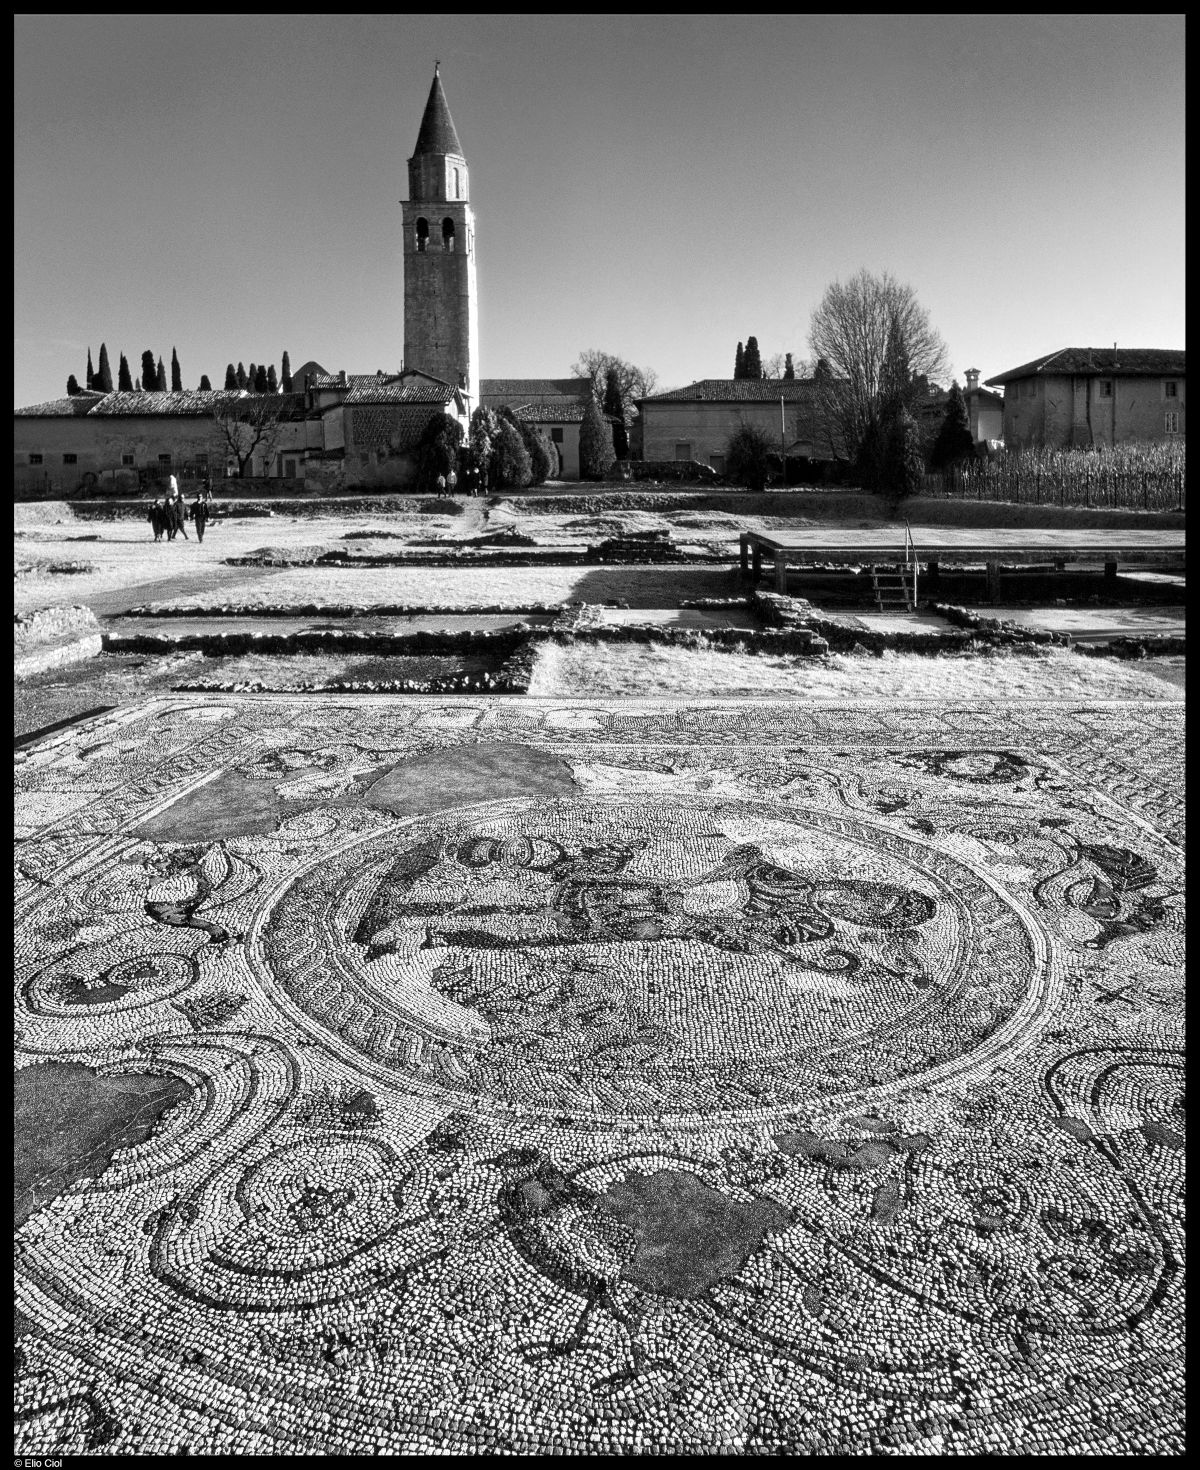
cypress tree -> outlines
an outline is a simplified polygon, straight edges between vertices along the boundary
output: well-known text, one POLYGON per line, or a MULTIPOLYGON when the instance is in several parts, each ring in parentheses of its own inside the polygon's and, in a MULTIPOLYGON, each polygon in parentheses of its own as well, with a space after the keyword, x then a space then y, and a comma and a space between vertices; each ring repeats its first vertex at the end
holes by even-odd
POLYGON ((173 346, 172 352, 171 371, 171 392, 178 392, 182 391, 182 383, 180 366, 176 350, 173 346))
POLYGON ((85 381, 86 386, 88 390, 92 390, 94 386, 94 372, 90 347, 89 345, 87 357, 87 363, 85 381))
POLYGON ((502 411, 494 447, 496 477, 500 486, 504 488, 522 488, 529 485, 532 477, 532 460, 516 423, 502 411))
POLYGON ((145 392, 153 391, 157 378, 154 355, 151 350, 147 349, 142 352, 140 381, 145 392))
POLYGON ((783 374, 784 380, 795 380, 795 375, 792 354, 789 352, 785 354, 785 362, 783 374))
POLYGON ((918 493, 922 486, 924 471, 924 457, 919 428, 913 415, 902 405, 891 417, 887 425, 885 449, 885 487, 894 498, 898 499, 918 493))
POLYGON ((167 380, 165 368, 162 360, 160 356, 157 364, 155 382, 155 391, 162 392, 167 392, 167 380))
POLYGON ((267 392, 274 394, 279 392, 279 387, 274 364, 271 364, 267 371, 266 378, 267 392))
POLYGON ((757 380, 764 376, 758 342, 756 336, 750 336, 746 343, 744 358, 744 371, 743 376, 748 379, 757 380))
POLYGON ((736 348, 735 359, 734 378, 738 380, 742 379, 745 375, 745 366, 744 347, 742 341, 739 340, 736 348))
POLYGON ((268 383, 266 370, 263 365, 258 365, 255 372, 254 385, 254 392, 261 394, 265 394, 268 390, 268 383))
POLYGON ((930 466, 935 469, 942 469, 971 454, 974 448, 964 398, 956 379, 951 386, 942 422, 930 454, 930 466))
POLYGON ((236 374, 233 364, 231 363, 227 365, 225 377, 224 387, 226 391, 234 391, 238 386, 236 374))
POLYGON ((247 376, 246 387, 251 392, 256 391, 257 365, 251 362, 247 370, 247 376))
POLYGON ((247 387, 247 374, 244 365, 239 360, 237 367, 235 377, 236 388, 244 390, 247 387))
POLYGON ((128 361, 124 353, 121 353, 119 358, 118 379, 118 390, 124 392, 134 391, 128 361))
POLYGON ((99 363, 96 377, 95 386, 102 392, 110 394, 113 390, 113 381, 107 353, 106 345, 102 342, 99 354, 99 363))
POLYGON ((615 455, 619 460, 628 456, 628 435, 625 423, 625 411, 618 374, 614 366, 607 369, 603 409, 606 417, 612 420, 612 438, 615 455))
POLYGON ((77 396, 82 391, 74 374, 70 374, 67 381, 66 391, 68 396, 77 396))
POLYGON ((891 419, 907 408, 911 398, 912 376, 904 334, 898 315, 893 313, 890 322, 884 360, 880 374, 880 406, 882 418, 891 419))
POLYGON ((212 390, 210 381, 207 375, 202 375, 200 382, 198 391, 205 392, 211 392, 212 390))
POLYGON ((141 381, 140 377, 135 379, 134 386, 134 391, 141 392, 141 381))
POLYGON ((293 383, 289 355, 286 350, 282 353, 281 368, 281 387, 283 392, 288 393, 293 391, 293 383))

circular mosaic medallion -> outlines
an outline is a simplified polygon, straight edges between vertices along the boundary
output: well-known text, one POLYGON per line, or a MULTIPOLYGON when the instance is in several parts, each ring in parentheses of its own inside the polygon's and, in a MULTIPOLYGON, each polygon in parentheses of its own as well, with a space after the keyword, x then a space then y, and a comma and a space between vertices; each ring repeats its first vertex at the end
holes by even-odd
POLYGON ((342 1046, 451 1097, 552 1114, 629 1115, 728 1113, 877 1088, 938 1068, 961 1068, 964 1055, 1009 1033, 1042 980, 1041 943, 1028 918, 963 861, 859 817, 689 796, 681 800, 515 799, 417 819, 330 850, 277 893, 254 927, 265 978, 342 1046))

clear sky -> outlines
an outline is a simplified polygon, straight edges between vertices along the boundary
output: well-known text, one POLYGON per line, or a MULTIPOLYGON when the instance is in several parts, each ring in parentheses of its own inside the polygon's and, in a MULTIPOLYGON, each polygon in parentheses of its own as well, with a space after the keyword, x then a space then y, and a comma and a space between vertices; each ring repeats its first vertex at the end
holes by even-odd
POLYGON ((1015 16, 1001 12, 950 17, 376 16, 18 15, 15 24, 15 405, 56 397, 106 341, 114 374, 123 349, 136 376, 144 347, 168 361, 177 346, 186 387, 222 382, 226 363, 318 360, 330 371, 396 370, 404 356, 400 200, 436 58, 468 162, 477 226, 482 376, 566 376, 581 349, 599 347, 657 371, 661 388, 732 373, 736 341, 756 334, 763 352, 808 356, 808 320, 825 287, 865 266, 910 283, 948 344, 954 374, 976 365, 985 377, 1066 345, 1184 346, 1184 24, 1182 16, 1015 16))

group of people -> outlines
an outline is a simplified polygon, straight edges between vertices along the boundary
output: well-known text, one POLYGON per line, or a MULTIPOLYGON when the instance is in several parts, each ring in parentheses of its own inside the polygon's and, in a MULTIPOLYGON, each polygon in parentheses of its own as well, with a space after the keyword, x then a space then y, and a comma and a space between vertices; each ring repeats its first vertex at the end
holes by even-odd
POLYGON ((164 536, 173 541, 178 533, 190 540, 184 523, 190 518, 195 525, 198 541, 203 542, 205 528, 211 515, 211 483, 207 478, 198 490, 190 507, 186 508, 179 489, 177 478, 171 475, 167 494, 154 500, 148 514, 155 542, 161 541, 164 536))

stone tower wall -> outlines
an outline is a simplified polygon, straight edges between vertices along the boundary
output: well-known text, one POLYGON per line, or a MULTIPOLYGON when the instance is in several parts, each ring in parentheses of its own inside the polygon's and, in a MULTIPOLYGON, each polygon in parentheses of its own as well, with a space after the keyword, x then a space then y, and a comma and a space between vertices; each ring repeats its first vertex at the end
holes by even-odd
POLYGON ((465 373, 472 410, 479 402, 478 302, 475 254, 475 220, 469 203, 426 199, 406 202, 403 206, 404 250, 405 364, 458 387, 460 373, 465 373), (418 250, 417 225, 421 218, 427 221, 429 234, 425 251, 418 250), (454 249, 444 248, 443 221, 454 222, 454 249))

